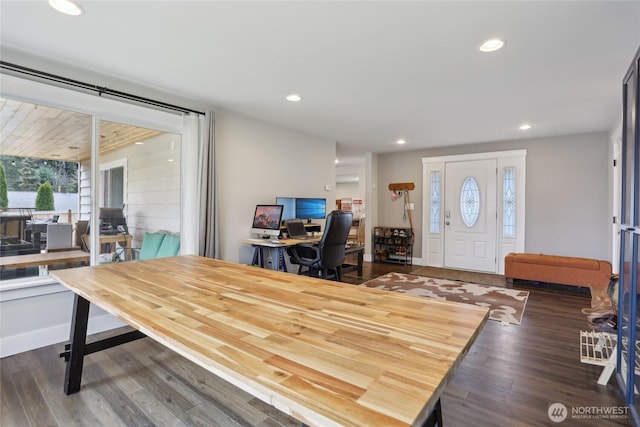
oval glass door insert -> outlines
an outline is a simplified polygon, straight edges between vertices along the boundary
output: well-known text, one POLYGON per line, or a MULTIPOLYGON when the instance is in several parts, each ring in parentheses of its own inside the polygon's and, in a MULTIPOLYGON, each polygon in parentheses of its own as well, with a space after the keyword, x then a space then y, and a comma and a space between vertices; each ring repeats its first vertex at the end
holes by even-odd
POLYGON ((480 211, 480 196, 479 187, 476 180, 472 177, 467 177, 463 182, 460 195, 460 210, 462 219, 466 226, 470 228, 474 226, 478 219, 480 211))

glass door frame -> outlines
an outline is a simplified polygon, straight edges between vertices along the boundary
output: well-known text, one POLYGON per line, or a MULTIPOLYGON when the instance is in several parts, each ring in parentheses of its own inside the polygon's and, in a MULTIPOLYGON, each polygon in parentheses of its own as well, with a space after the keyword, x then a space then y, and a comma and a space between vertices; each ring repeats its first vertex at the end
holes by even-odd
MULTIPOLYGON (((180 231, 182 247, 196 247, 199 240, 196 228, 184 224, 198 224, 198 212, 196 187, 188 184, 194 179, 186 172, 198 170, 193 166, 197 164, 198 120, 186 120, 181 113, 163 111, 116 100, 110 99, 0 73, 0 96, 46 106, 92 115, 91 202, 91 211, 95 213, 99 202, 95 197, 99 178, 99 163, 98 150, 100 121, 109 121, 158 130, 180 135, 182 139, 181 150, 181 175, 183 179, 181 185, 181 221, 180 231)), ((91 265, 96 264, 98 255, 95 251, 91 251, 91 265)), ((91 227, 97 227, 97 218, 92 214, 91 227)), ((90 243, 94 248, 98 244, 96 235, 96 242, 90 243)))
POLYGON ((638 323, 638 266, 640 259, 640 136, 640 71, 640 48, 634 58, 632 63, 623 80, 622 141, 621 201, 620 250, 619 267, 616 372, 617 381, 622 391, 632 419, 635 425, 640 425, 640 401, 635 391, 638 386, 640 375, 636 378, 638 323))

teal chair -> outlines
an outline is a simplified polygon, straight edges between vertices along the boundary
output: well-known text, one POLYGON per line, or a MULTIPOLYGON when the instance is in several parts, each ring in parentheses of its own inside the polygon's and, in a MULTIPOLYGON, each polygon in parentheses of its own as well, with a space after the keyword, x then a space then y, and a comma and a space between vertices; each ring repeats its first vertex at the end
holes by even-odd
POLYGON ((162 232, 157 232, 153 233, 149 232, 145 232, 142 244, 137 258, 141 260, 177 256, 180 252, 180 238, 178 235, 162 232))

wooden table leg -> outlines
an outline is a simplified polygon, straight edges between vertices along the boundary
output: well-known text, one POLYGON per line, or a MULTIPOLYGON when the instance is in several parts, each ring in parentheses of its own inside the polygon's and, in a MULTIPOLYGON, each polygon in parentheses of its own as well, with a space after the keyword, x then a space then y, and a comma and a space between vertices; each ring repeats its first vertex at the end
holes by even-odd
POLYGON ((85 350, 87 329, 90 302, 75 293, 71 325, 70 340, 70 351, 65 374, 64 391, 66 395, 75 393, 80 390, 85 350))

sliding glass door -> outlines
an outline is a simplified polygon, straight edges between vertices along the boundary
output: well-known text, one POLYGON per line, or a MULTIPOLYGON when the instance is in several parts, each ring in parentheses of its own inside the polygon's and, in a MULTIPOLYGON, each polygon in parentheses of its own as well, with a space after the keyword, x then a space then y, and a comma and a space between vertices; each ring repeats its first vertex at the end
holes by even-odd
POLYGON ((77 254, 65 256, 65 262, 38 265, 28 261, 38 254, 79 250, 81 245, 76 233, 76 225, 80 217, 80 190, 79 186, 80 162, 91 160, 91 115, 8 98, 0 98, 0 127, 2 131, 2 143, 0 147, 0 162, 4 171, 4 185, 7 190, 0 217, 0 255, 14 260, 12 266, 0 270, 0 280, 4 281, 46 275, 50 268, 70 268, 88 263, 87 255, 77 254))
MULTIPOLYGON (((54 251, 71 253, 64 262, 27 263, 25 258, 16 258, 15 268, 2 268, 1 283, 13 280, 45 281, 49 269, 74 267, 91 263, 126 261, 135 258, 135 250, 141 247, 145 233, 161 230, 183 235, 183 212, 197 212, 196 207, 183 207, 183 133, 189 128, 190 144, 195 145, 198 131, 187 127, 181 114, 160 111, 85 94, 0 74, 2 82, 0 97, 2 138, 0 155, 9 189, 7 202, 0 196, 2 256, 36 255, 45 259, 54 251), (40 186, 47 187, 44 199, 51 198, 53 205, 38 205, 40 186), (30 193, 28 198, 13 193, 30 193)), ((197 236, 191 232, 186 239, 191 248, 197 236)), ((188 150, 189 164, 195 164, 193 147, 188 150)))
POLYGON ((102 262, 121 261, 134 259, 142 245, 145 232, 168 231, 179 235, 181 229, 181 135, 147 128, 137 127, 109 121, 100 121, 99 128, 100 140, 98 202, 98 216, 100 231, 100 256, 102 262), (115 244, 106 245, 106 241, 115 241, 115 244), (127 237, 118 239, 122 234, 127 237))

